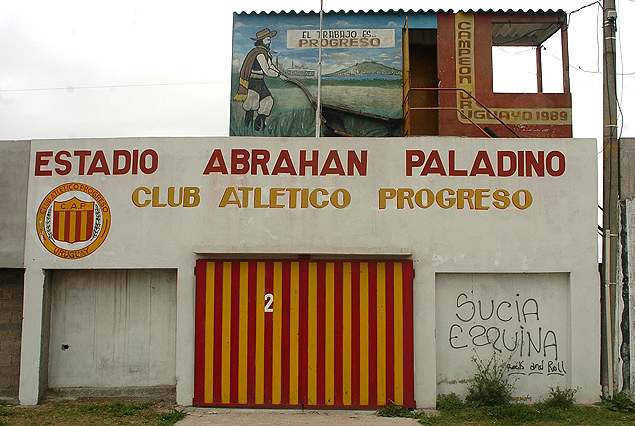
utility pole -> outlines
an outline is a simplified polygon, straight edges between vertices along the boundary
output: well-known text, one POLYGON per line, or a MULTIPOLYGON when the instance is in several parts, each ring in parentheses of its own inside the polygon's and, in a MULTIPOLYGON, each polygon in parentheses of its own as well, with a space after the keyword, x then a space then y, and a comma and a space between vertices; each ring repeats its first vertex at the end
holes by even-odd
POLYGON ((613 395, 615 385, 614 374, 614 334, 618 247, 619 181, 619 144, 617 128, 616 62, 616 32, 617 13, 615 7, 615 0, 603 0, 604 19, 603 24, 604 45, 603 88, 603 227, 603 254, 602 259, 603 267, 602 280, 603 288, 601 293, 602 305, 602 366, 601 370, 603 394, 607 396, 613 395))
POLYGON ((323 20, 323 0, 320 0, 319 25, 318 48, 318 70, 317 93, 317 100, 316 111, 315 124, 316 138, 322 137, 321 136, 322 112, 321 97, 322 64, 322 42, 323 20))

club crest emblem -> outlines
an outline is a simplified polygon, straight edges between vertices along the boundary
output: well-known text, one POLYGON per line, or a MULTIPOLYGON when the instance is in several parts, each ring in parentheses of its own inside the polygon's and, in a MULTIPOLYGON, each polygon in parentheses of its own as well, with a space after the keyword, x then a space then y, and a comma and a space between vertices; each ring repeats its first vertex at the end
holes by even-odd
POLYGON ((105 240, 109 231, 111 220, 110 209, 105 199, 98 190, 82 183, 66 183, 52 190, 42 201, 37 212, 36 225, 38 238, 45 248, 54 255, 66 259, 78 259, 88 256, 98 248, 105 240))

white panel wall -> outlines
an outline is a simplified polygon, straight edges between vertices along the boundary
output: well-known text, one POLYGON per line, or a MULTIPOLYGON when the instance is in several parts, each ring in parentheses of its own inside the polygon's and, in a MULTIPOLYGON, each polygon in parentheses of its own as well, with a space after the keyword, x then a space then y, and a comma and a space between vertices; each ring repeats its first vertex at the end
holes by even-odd
POLYGON ((475 357, 486 365, 493 356, 497 364, 505 364, 517 397, 529 399, 541 396, 551 387, 571 388, 570 293, 568 274, 438 274, 436 278, 437 334, 437 392, 445 394, 453 392, 463 396, 467 394, 466 381, 476 373, 475 357))
POLYGON ((114 387, 168 385, 175 385, 176 289, 176 274, 174 270, 58 270, 53 272, 51 287, 51 322, 48 375, 50 388, 71 387, 114 387))

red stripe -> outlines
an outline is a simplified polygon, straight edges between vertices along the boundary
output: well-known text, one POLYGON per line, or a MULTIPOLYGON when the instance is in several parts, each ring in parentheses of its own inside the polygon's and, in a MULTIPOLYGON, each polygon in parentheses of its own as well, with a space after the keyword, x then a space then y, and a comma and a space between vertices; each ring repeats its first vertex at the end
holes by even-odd
POLYGON ((195 305, 195 341, 194 392, 193 405, 204 403, 204 389, 206 380, 205 367, 205 340, 206 290, 206 269, 207 261, 203 260, 197 260, 196 265, 196 282, 195 305))
POLYGON ((249 277, 248 300, 248 369, 247 379, 248 381, 247 394, 248 404, 255 404, 255 367, 256 361, 255 357, 256 349, 256 319, 257 315, 256 310, 257 286, 257 263, 253 261, 249 261, 249 277))
POLYGON ((387 403, 395 400, 394 383, 394 308, 394 261, 388 261, 386 264, 386 293, 385 297, 386 305, 386 398, 387 403))
POLYGON ((230 363, 230 378, 231 382, 230 387, 230 401, 234 404, 238 404, 239 352, 239 341, 240 337, 239 333, 240 315, 240 261, 232 261, 231 286, 231 330, 230 334, 231 338, 230 363))
POLYGON ((413 279, 413 264, 411 260, 402 261, 403 265, 404 297, 404 365, 404 406, 415 408, 414 391, 414 361, 413 328, 413 289, 412 285, 413 279))
POLYGON ((213 383, 213 395, 214 403, 221 404, 222 402, 221 395, 222 389, 222 385, 221 381, 222 377, 222 362, 222 324, 223 306, 222 302, 223 276, 223 262, 218 260, 215 264, 215 276, 214 297, 215 304, 214 315, 214 363, 213 372, 214 376, 213 383))
POLYGON ((359 314, 360 308, 360 261, 353 261, 351 264, 351 305, 352 318, 351 331, 351 339, 352 359, 351 366, 352 370, 351 379, 351 404, 354 406, 360 406, 360 329, 359 318, 355 313, 359 314))
POLYGON ((334 268, 335 281, 334 284, 334 336, 334 358, 335 360, 334 383, 335 392, 334 401, 335 406, 343 406, 343 361, 343 299, 343 262, 337 261, 334 268))
POLYGON ((316 404, 319 406, 325 406, 325 401, 325 323, 326 319, 325 310, 325 295, 326 291, 325 278, 325 262, 316 262, 317 270, 317 351, 317 399, 316 404))
POLYGON ((368 301, 369 305, 368 309, 369 313, 369 405, 372 407, 377 405, 377 293, 377 261, 369 261, 369 280, 368 301))
POLYGON ((282 339, 281 366, 281 396, 281 405, 290 405, 289 397, 290 355, 290 337, 289 333, 290 315, 290 261, 284 261, 282 264, 282 304, 277 306, 282 308, 281 341, 282 339))
POLYGON ((299 338, 299 362, 300 366, 299 377, 299 402, 303 408, 307 402, 307 383, 306 378, 308 374, 308 337, 306 331, 308 327, 308 261, 302 260, 299 263, 299 304, 300 302, 299 329, 300 333, 299 338))
MULTIPOLYGON (((272 401, 272 378, 273 346, 273 312, 269 312, 265 314, 265 339, 264 358, 264 404, 271 405, 272 401)), ((265 263, 265 294, 273 294, 273 283, 274 261, 269 261, 265 263)))

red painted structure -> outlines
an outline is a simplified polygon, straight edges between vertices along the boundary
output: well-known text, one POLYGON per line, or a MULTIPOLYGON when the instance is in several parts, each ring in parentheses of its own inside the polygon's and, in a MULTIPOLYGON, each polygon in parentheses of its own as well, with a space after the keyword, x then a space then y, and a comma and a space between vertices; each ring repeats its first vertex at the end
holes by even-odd
MULTIPOLYGON (((417 45, 413 40, 416 29, 407 28, 404 37, 404 135, 430 135, 484 137, 495 135, 502 137, 572 137, 571 106, 571 96, 569 88, 567 35, 566 28, 567 17, 564 11, 532 12, 473 11, 467 12, 437 12, 437 38, 417 45), (536 49, 537 61, 537 93, 493 93, 492 46, 531 46, 536 49), (563 93, 542 93, 541 44, 559 31, 561 38, 563 65, 563 93), (435 60, 437 67, 436 71, 423 63, 435 60)), ((425 34, 419 38, 425 40, 425 34)))
POLYGON ((215 406, 361 407, 370 408, 385 406, 393 401, 400 406, 415 407, 414 390, 412 284, 412 260, 199 260, 197 264, 195 360, 195 386, 194 405, 215 406))

